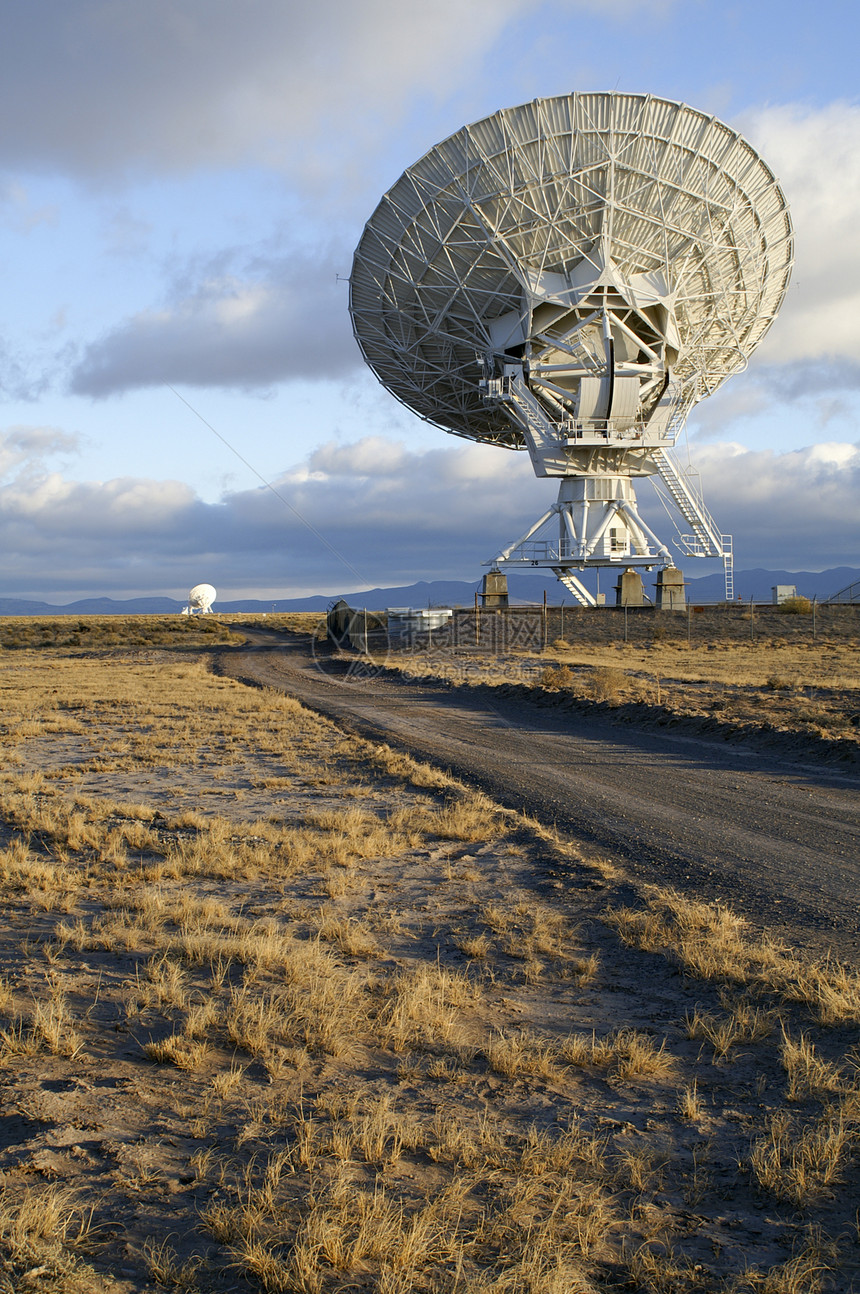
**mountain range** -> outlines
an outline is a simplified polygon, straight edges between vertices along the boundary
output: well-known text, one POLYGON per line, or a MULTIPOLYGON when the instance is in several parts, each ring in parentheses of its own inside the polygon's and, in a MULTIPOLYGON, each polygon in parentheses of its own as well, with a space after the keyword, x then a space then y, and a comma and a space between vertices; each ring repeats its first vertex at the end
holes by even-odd
MULTIPOLYGON (((278 600, 245 599, 216 601, 214 610, 226 613, 266 613, 296 611, 318 611, 322 614, 340 595, 353 606, 380 609, 396 606, 420 608, 431 606, 471 606, 481 581, 421 581, 408 586, 373 589, 336 595, 320 595, 278 600)), ((770 602, 773 585, 795 585, 799 595, 824 601, 860 578, 860 568, 838 567, 820 572, 794 572, 757 569, 736 572, 734 579, 735 597, 745 601, 770 602)), ((105 597, 81 599, 62 606, 40 601, 0 597, 0 616, 52 615, 173 614, 181 612, 185 602, 167 597, 148 597, 120 600, 105 597)), ((512 574, 508 580, 511 599, 514 603, 541 603, 546 589, 549 604, 572 603, 570 593, 560 597, 561 586, 538 574, 512 574)), ((692 603, 718 602, 724 600, 724 578, 721 572, 687 581, 687 600, 692 603)), ((614 601, 609 581, 604 581, 607 603, 614 601)))

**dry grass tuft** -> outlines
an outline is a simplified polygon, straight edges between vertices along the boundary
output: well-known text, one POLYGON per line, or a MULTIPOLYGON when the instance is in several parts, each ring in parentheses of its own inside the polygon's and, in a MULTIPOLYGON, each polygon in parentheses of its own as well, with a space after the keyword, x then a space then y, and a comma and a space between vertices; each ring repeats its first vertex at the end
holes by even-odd
POLYGON ((677 1111, 680 1118, 690 1122, 698 1122, 703 1117, 704 1107, 698 1089, 698 1082, 694 1079, 693 1083, 682 1088, 678 1095, 677 1106, 677 1111))
POLYGON ((754 1142, 749 1159, 749 1166, 760 1187, 780 1200, 788 1201, 797 1207, 808 1205, 843 1177, 848 1156, 856 1146, 860 1137, 857 1093, 853 1092, 826 1107, 818 1119, 806 1123, 792 1119, 787 1113, 781 1112, 772 1119, 767 1134, 754 1142))
POLYGON ((773 993, 788 1003, 803 1003, 821 1025, 851 1024, 860 1021, 860 975, 838 964, 804 958, 765 936, 747 932, 745 921, 725 906, 688 900, 670 890, 648 890, 646 909, 618 908, 606 910, 604 917, 626 944, 643 950, 660 952, 677 960, 689 974, 704 980, 721 980, 773 993))
POLYGON ((84 1244, 90 1235, 91 1211, 83 1207, 73 1191, 58 1184, 43 1187, 27 1186, 23 1190, 7 1187, 0 1191, 0 1246, 6 1255, 3 1282, 9 1291, 37 1287, 40 1278, 54 1278, 63 1294, 87 1294, 93 1287, 94 1274, 73 1251, 75 1246, 84 1244))
POLYGON ((827 1273, 832 1270, 831 1264, 825 1259, 818 1244, 805 1245, 800 1251, 784 1262, 776 1264, 764 1271, 754 1268, 749 1269, 742 1275, 730 1281, 728 1285, 728 1294, 818 1294, 823 1288, 827 1273))
POLYGON ((724 1017, 697 1008, 686 1016, 686 1028, 688 1037, 709 1042, 713 1048, 715 1058, 724 1058, 733 1049, 743 1043, 755 1042, 767 1037, 772 1033, 776 1022, 776 1014, 758 1007, 743 999, 734 1005, 724 1017))
POLYGON ((196 1071, 204 1065, 209 1057, 211 1049, 207 1043, 202 1041, 190 1041, 186 1035, 174 1035, 164 1039, 151 1041, 143 1045, 145 1054, 152 1060, 160 1064, 169 1063, 184 1071, 196 1071))
POLYGON ((560 1054, 564 1061, 575 1068, 590 1067, 609 1070, 611 1075, 621 1081, 651 1077, 669 1080, 675 1074, 676 1065, 663 1040, 658 1044, 653 1037, 633 1029, 621 1029, 601 1037, 579 1033, 570 1035, 561 1045, 560 1054))
POLYGON ((6 1067, 13 1063, 16 1057, 33 1055, 46 1049, 52 1055, 73 1059, 83 1047, 83 1038, 76 1025, 64 994, 55 991, 49 998, 36 1002, 28 1014, 14 1016, 8 1026, 0 1030, 0 1064, 6 1067))
POLYGON ((479 985, 462 972, 450 971, 436 964, 419 965, 395 974, 385 986, 385 999, 377 1021, 377 1029, 384 1042, 398 1052, 418 1047, 456 1042, 461 1012, 464 1008, 474 1008, 480 1004, 482 993, 479 985))
POLYGON ((838 1091, 845 1085, 842 1067, 821 1059, 807 1034, 802 1033, 794 1040, 784 1027, 780 1058, 787 1077, 786 1097, 789 1101, 798 1101, 838 1091))

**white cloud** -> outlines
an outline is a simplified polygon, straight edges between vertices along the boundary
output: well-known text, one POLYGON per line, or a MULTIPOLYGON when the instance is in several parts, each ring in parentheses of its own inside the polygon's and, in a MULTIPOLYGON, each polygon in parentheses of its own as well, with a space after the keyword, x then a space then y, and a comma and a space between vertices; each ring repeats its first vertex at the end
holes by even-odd
POLYGON ((105 482, 77 482, 69 480, 59 472, 49 472, 23 486, 19 482, 0 488, 0 507, 4 519, 14 525, 29 522, 37 525, 42 539, 53 534, 84 541, 89 537, 122 536, 126 542, 134 542, 139 533, 153 533, 166 524, 172 527, 178 515, 194 503, 193 490, 177 481, 148 481, 132 478, 121 478, 105 482))
POLYGON ((359 4, 325 0, 309 5, 266 0, 148 0, 142 5, 120 0, 26 0, 4 24, 4 74, 0 84, 0 164, 97 174, 142 166, 159 169, 262 163, 313 176, 320 168, 343 165, 358 134, 369 144, 383 116, 399 110, 406 98, 425 91, 439 96, 455 85, 511 17, 531 11, 536 0, 436 0, 433 5, 402 4, 399 0, 364 0, 359 4), (321 153, 317 146, 323 133, 336 144, 321 153))
POLYGON ((774 171, 787 197, 796 234, 794 277, 779 317, 761 347, 759 360, 774 365, 809 365, 811 361, 847 361, 854 369, 853 385, 857 385, 857 358, 860 353, 860 239, 857 235, 857 213, 860 208, 860 104, 842 101, 815 108, 797 104, 764 107, 748 113, 736 122, 774 171))
POLYGON ((842 101, 815 108, 798 103, 760 107, 734 121, 773 170, 786 195, 795 229, 795 264, 791 283, 778 317, 753 358, 748 372, 732 379, 718 397, 700 404, 692 417, 698 439, 725 435, 727 427, 743 437, 751 435, 758 419, 773 421, 777 410, 804 421, 806 437, 856 434, 856 395, 860 387, 860 239, 857 235, 857 213, 860 207, 860 104, 842 101))
POLYGON ((124 390, 167 383, 245 388, 262 388, 289 378, 330 380, 360 366, 361 357, 351 335, 345 285, 337 282, 334 265, 325 258, 298 257, 257 265, 254 278, 238 273, 204 272, 193 290, 161 308, 141 311, 89 345, 71 375, 71 391, 100 397, 124 390))
POLYGON ((370 478, 402 478, 408 472, 410 459, 415 462, 415 456, 410 456, 404 446, 379 436, 368 436, 355 443, 343 445, 331 442, 321 446, 312 453, 308 462, 308 476, 320 481, 335 478, 345 478, 365 483, 370 478))
POLYGON ((841 443, 825 443, 781 454, 770 450, 752 450, 737 444, 715 444, 696 446, 695 466, 700 471, 707 505, 723 531, 734 535, 736 565, 741 569, 759 566, 811 570, 843 565, 860 565, 860 511, 856 505, 860 489, 860 446, 841 443))
POLYGON ((624 22, 643 12, 654 23, 676 6, 678 0, 467 0, 434 0, 433 4, 404 3, 400 0, 316 0, 313 5, 287 0, 163 0, 27 0, 6 16, 3 32, 4 66, 0 86, 0 166, 76 174, 98 179, 142 172, 184 171, 188 168, 261 165, 298 177, 311 189, 330 185, 335 176, 360 178, 370 156, 422 99, 438 104, 481 78, 485 56, 512 21, 533 19, 536 32, 579 16, 624 22))
POLYGON ((808 461, 811 466, 828 468, 845 469, 856 473, 860 468, 860 458, 858 458, 858 446, 851 445, 835 442, 817 444, 808 450, 808 461))
POLYGON ((57 454, 72 454, 79 448, 79 438, 54 427, 15 426, 0 432, 0 482, 17 468, 26 477, 30 477, 34 472, 43 470, 46 459, 57 454))
MULTIPOLYGON (((267 489, 244 490, 207 505, 179 482, 125 479, 83 483, 44 468, 45 443, 35 436, 32 463, 19 462, 16 476, 0 488, 0 589, 5 596, 73 597, 104 593, 122 597, 143 593, 180 595, 201 578, 238 597, 247 589, 267 589, 280 596, 409 584, 421 579, 477 579, 483 562, 525 529, 554 498, 554 482, 534 479, 527 456, 464 443, 419 453, 372 438, 349 445, 325 445, 274 483, 289 506, 267 489)), ((752 451, 739 444, 703 446, 697 456, 708 504, 724 531, 734 533, 738 568, 812 569, 859 563, 860 525, 856 502, 860 473, 860 449, 837 443, 783 455, 752 451)), ((639 502, 659 534, 672 537, 667 520, 643 484, 639 502)), ((688 574, 698 575, 695 563, 687 561, 688 574)))

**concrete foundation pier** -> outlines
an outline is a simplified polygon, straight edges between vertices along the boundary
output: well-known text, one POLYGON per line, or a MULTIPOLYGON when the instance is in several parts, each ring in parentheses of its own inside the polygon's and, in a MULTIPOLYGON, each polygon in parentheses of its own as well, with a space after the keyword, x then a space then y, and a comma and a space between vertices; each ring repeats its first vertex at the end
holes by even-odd
POLYGON ((657 575, 656 590, 656 608, 666 610, 685 610, 685 584, 682 572, 678 568, 670 567, 660 570, 657 575))
POLYGON ((481 600, 483 608, 488 609, 509 606, 507 576, 499 570, 494 568, 484 575, 482 582, 481 600))
POLYGON ((620 575, 618 583, 615 587, 616 595, 616 606, 640 607, 645 604, 644 586, 640 574, 632 568, 628 568, 620 575))

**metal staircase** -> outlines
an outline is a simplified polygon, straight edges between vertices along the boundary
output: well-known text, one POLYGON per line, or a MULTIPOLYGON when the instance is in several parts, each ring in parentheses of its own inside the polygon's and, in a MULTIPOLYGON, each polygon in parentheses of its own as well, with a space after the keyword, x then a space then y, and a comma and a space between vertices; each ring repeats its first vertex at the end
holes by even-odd
POLYGON ((487 382, 485 399, 490 403, 501 403, 507 405, 515 421, 518 422, 534 444, 543 447, 551 440, 558 441, 558 434, 556 426, 550 419, 545 409, 523 380, 509 374, 501 378, 492 379, 487 382))
POLYGON ((562 567, 552 567, 553 572, 568 591, 583 607, 593 607, 597 605, 596 600, 580 580, 567 569, 562 567))
POLYGON ((722 534, 705 505, 700 493, 691 486, 690 479, 681 469, 674 455, 666 449, 658 449, 652 452, 654 460, 657 464, 660 478, 676 507, 691 528, 692 534, 679 533, 681 545, 688 554, 695 557, 718 557, 723 560, 727 601, 733 600, 733 551, 732 536, 722 534))

